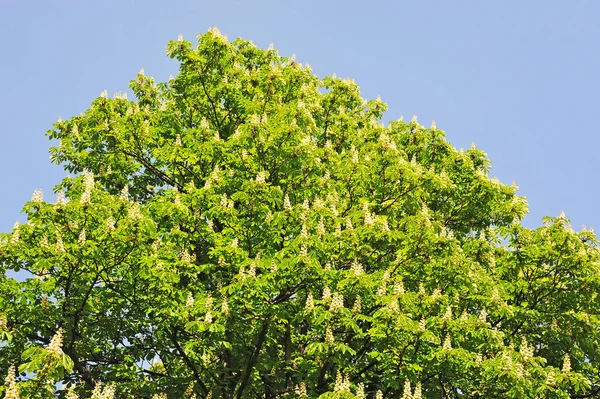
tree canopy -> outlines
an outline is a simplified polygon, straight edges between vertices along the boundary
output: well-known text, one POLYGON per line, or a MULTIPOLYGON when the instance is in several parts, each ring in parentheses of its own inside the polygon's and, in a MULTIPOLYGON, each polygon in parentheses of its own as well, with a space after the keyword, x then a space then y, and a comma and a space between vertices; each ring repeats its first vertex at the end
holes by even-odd
POLYGON ((415 118, 382 124, 386 104, 380 99, 364 100, 355 81, 331 76, 319 79, 308 66, 241 39, 230 41, 215 28, 199 36, 197 46, 181 38, 168 44, 167 54, 179 62, 179 75, 159 84, 141 71, 129 85, 136 99, 102 93, 83 114, 56 122, 47 135, 60 143, 51 149, 51 159, 73 175, 56 185, 57 201, 47 203, 38 189, 23 209, 28 220, 0 238, 0 375, 5 376, 4 398, 304 398, 580 398, 600 396, 600 284, 598 243, 592 231, 575 232, 564 215, 544 218, 542 226, 532 230, 519 224, 527 211, 526 199, 516 194, 517 188, 488 177, 491 162, 480 148, 457 150, 447 142, 442 129, 421 126, 415 118), (22 270, 30 277, 16 280, 8 272, 22 270))

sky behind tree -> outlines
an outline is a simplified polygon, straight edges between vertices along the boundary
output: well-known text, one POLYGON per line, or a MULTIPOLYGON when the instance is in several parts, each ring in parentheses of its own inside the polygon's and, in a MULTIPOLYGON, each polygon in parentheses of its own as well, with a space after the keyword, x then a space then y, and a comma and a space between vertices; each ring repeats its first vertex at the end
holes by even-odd
POLYGON ((488 153, 493 165, 491 174, 508 184, 514 180, 529 201, 530 213, 524 223, 531 227, 541 224, 542 215, 558 215, 563 209, 577 231, 582 224, 600 226, 600 212, 597 207, 599 162, 596 154, 600 141, 595 121, 598 106, 600 25, 596 24, 600 3, 592 1, 512 1, 494 2, 470 1, 308 1, 300 2, 268 1, 122 1, 64 1, 2 2, 0 16, 0 76, 4 93, 0 98, 0 166, 4 172, 0 178, 4 192, 0 199, 0 231, 8 231, 17 219, 25 221, 19 212, 35 188, 42 188, 48 201, 56 200, 51 188, 65 175, 61 168, 50 164, 48 150, 52 143, 43 135, 60 116, 65 119, 84 111, 105 88, 110 93, 126 90, 140 68, 160 82, 177 73, 177 63, 165 56, 166 43, 181 34, 190 41, 214 25, 231 39, 242 37, 265 49, 272 42, 282 55, 296 54, 298 62, 309 63, 318 77, 335 74, 355 79, 368 99, 380 95, 389 106, 385 120, 416 116, 422 125, 429 126, 433 119, 456 148, 469 147, 472 142, 488 153))

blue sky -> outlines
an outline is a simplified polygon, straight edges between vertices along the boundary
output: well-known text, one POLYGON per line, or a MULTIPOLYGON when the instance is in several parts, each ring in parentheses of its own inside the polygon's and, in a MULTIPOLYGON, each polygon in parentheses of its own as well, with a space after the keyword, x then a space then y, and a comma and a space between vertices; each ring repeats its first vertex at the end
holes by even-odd
POLYGON ((368 99, 380 95, 389 105, 386 120, 417 115, 421 123, 428 126, 433 118, 455 147, 469 147, 472 141, 491 156, 493 174, 509 185, 513 179, 530 203, 530 214, 524 223, 532 228, 541 224, 542 215, 558 215, 562 209, 578 231, 582 224, 600 227, 600 211, 597 204, 600 136, 596 125, 600 88, 600 26, 596 20, 600 12, 599 1, 325 1, 305 0, 301 2, 275 1, 91 1, 43 0, 22 2, 4 0, 0 6, 0 77, 3 91, 0 100, 0 179, 0 231, 10 230, 15 220, 25 218, 18 213, 35 188, 43 188, 48 200, 55 200, 51 190, 64 174, 60 168, 49 163, 48 149, 51 144, 44 135, 60 115, 65 119, 82 112, 105 88, 110 94, 125 90, 142 66, 146 74, 163 81, 177 72, 177 64, 165 56, 166 43, 181 33, 189 41, 213 25, 231 38, 240 36, 266 48, 272 41, 283 56, 296 53, 298 61, 309 64, 320 77, 331 74, 355 79, 368 99))

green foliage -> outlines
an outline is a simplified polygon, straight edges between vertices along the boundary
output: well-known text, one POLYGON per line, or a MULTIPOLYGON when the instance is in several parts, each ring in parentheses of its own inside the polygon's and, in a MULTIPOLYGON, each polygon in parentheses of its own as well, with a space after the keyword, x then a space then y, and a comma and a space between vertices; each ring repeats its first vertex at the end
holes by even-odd
POLYGON ((7 388, 18 386, 22 397, 99 397, 156 398, 298 398, 568 398, 600 395, 599 256, 594 233, 573 231, 564 215, 545 219, 543 226, 532 231, 518 224, 527 211, 526 200, 515 194, 517 188, 488 177, 490 164, 485 153, 475 147, 459 152, 445 140, 443 131, 400 120, 384 127, 380 122, 387 107, 380 99, 365 101, 354 81, 333 77, 317 78, 307 66, 239 39, 230 42, 215 29, 200 36, 197 47, 184 40, 171 41, 166 53, 180 62, 179 76, 160 84, 141 72, 130 86, 137 99, 99 97, 84 114, 56 123, 48 136, 61 142, 51 150, 53 160, 75 175, 57 185, 58 202, 44 202, 39 191, 24 207, 28 222, 3 235, 0 251, 0 374, 16 364, 22 383, 7 381, 7 388), (25 270, 33 276, 21 282, 7 276, 7 270, 25 270))

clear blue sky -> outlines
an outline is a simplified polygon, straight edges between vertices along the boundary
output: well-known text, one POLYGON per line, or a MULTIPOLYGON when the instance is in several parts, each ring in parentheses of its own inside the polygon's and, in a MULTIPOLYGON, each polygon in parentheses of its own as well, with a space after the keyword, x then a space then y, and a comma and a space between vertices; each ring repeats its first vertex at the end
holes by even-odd
POLYGON ((493 165, 492 173, 508 184, 514 179, 529 201, 531 214, 526 219, 527 226, 538 226, 543 215, 558 215, 563 209, 578 231, 582 224, 600 226, 598 174, 600 137, 597 126, 600 86, 600 1, 563 0, 513 1, 283 1, 74 1, 60 0, 16 1, 0 0, 0 77, 3 89, 0 98, 0 188, 0 230, 10 230, 16 219, 25 220, 18 212, 35 188, 43 188, 47 199, 55 200, 50 188, 64 175, 60 168, 49 163, 48 149, 51 144, 43 134, 59 116, 66 118, 81 112, 105 89, 112 93, 126 90, 129 82, 143 66, 146 74, 165 81, 178 65, 165 56, 166 43, 181 33, 190 40, 214 25, 231 38, 240 36, 266 48, 272 41, 283 56, 296 53, 299 62, 308 62, 319 76, 332 74, 354 78, 368 99, 380 95, 390 105, 386 120, 416 114, 425 126, 434 119, 454 146, 467 148, 472 141, 489 154, 493 165))

